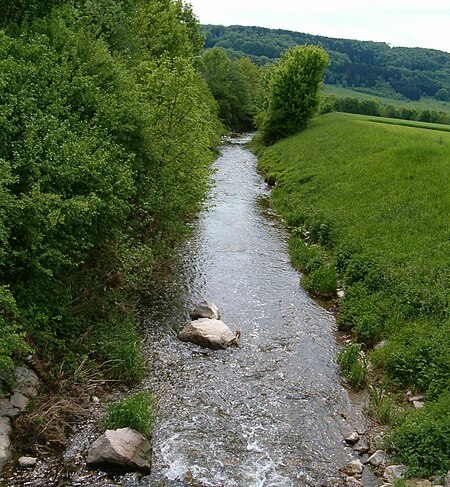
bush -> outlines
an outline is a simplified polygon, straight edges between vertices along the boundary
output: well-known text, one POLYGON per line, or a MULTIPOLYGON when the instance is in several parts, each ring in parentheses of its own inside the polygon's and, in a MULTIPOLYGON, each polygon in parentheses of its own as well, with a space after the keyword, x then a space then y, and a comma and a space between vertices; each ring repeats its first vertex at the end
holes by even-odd
POLYGON ((323 74, 329 62, 327 54, 322 48, 315 46, 295 46, 282 54, 279 64, 270 72, 265 95, 265 109, 258 115, 257 122, 261 135, 261 139, 264 143, 271 144, 281 138, 286 137, 306 128, 309 121, 315 114, 319 104, 319 90, 323 74))
POLYGON ((374 352, 373 357, 374 363, 383 368, 390 380, 396 385, 425 393, 429 399, 437 398, 443 391, 450 389, 450 377, 448 373, 450 369, 450 322, 440 323, 423 320, 409 325, 392 336, 387 345, 381 349, 374 352))
POLYGON ((340 351, 337 358, 338 363, 344 376, 352 387, 357 388, 361 388, 366 384, 368 368, 366 359, 360 344, 352 344, 340 351))
POLYGON ((154 408, 155 406, 155 400, 149 391, 144 391, 122 399, 110 405, 106 414, 104 421, 104 425, 105 429, 131 428, 147 437, 151 435, 152 430, 155 420, 154 408))
POLYGON ((317 296, 330 297, 335 295, 337 287, 337 279, 336 270, 331 267, 322 267, 312 271, 311 273, 303 277, 302 284, 305 289, 312 294, 317 296))
POLYGON ((398 461, 406 463, 409 467, 409 474, 421 477, 427 477, 433 474, 445 474, 450 468, 450 390, 439 397, 437 401, 426 404, 425 408, 411 411, 400 424, 393 431, 387 440, 388 447, 395 452, 398 461))
POLYGON ((340 329, 351 331, 355 338, 360 341, 363 341, 366 345, 371 346, 377 342, 382 338, 386 323, 385 308, 388 305, 384 302, 386 298, 383 293, 371 293, 363 283, 357 283, 346 289, 345 297, 342 301, 337 321, 340 329))

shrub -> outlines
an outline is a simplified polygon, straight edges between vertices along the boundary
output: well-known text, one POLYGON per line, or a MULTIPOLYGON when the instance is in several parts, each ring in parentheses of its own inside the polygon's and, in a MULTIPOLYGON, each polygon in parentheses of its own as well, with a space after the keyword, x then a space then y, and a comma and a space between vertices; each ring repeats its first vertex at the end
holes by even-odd
POLYGON ((145 436, 150 437, 155 420, 154 408, 155 406, 155 400, 149 391, 144 391, 124 398, 110 405, 106 414, 104 421, 104 425, 105 429, 131 428, 139 432, 145 436))
POLYGON ((387 440, 387 446, 395 452, 398 460, 408 464, 410 474, 423 477, 427 477, 433 474, 446 473, 450 468, 450 391, 446 391, 437 401, 428 403, 425 408, 411 411, 397 427, 392 431, 387 440))
POLYGON ((450 378, 448 372, 450 368, 450 322, 440 324, 430 320, 428 321, 424 320, 411 324, 396 333, 383 348, 374 352, 373 357, 374 363, 382 367, 391 381, 398 386, 407 387, 426 393, 429 399, 435 398, 444 391, 450 388, 450 378))
POLYGON ((325 266, 313 270, 311 273, 304 276, 302 283, 304 288, 313 295, 328 297, 332 296, 336 293, 337 283, 337 279, 336 270, 331 267, 325 266))
POLYGON ((357 283, 346 289, 345 299, 341 303, 340 313, 337 320, 340 329, 347 330, 351 330, 356 339, 365 343, 370 346, 377 342, 382 336, 384 331, 386 318, 385 314, 386 298, 383 293, 371 293, 363 283, 357 283))
POLYGON ((395 396, 388 394, 384 388, 376 386, 371 387, 370 386, 369 404, 368 411, 371 417, 383 424, 393 424, 399 419, 400 413, 395 396))
POLYGON ((366 358, 362 351, 362 348, 360 344, 353 344, 346 347, 339 352, 337 359, 339 365, 344 376, 352 387, 356 388, 360 388, 364 386, 366 382, 368 368, 366 358))

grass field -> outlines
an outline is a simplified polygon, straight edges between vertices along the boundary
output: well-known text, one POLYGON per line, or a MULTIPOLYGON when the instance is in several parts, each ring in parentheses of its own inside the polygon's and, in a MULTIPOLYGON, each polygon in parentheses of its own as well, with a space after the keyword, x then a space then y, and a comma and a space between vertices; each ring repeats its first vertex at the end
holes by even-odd
POLYGON ((331 295, 338 286, 345 288, 345 296, 339 303, 338 325, 366 347, 378 385, 404 395, 408 389, 427 394, 428 414, 414 412, 394 427, 394 448, 409 452, 406 456, 413 473, 424 475, 449 469, 450 433, 450 408, 447 403, 447 415, 441 415, 446 391, 450 390, 450 321, 449 317, 450 235, 450 133, 439 125, 416 123, 411 127, 398 120, 333 113, 317 117, 308 130, 259 151, 260 169, 275 186, 272 195, 273 205, 292 227, 291 254, 293 264, 307 272, 302 284, 315 295, 331 295), (383 340, 384 347, 376 350, 371 348, 383 340))
POLYGON ((443 102, 430 97, 422 97, 419 101, 405 100, 382 96, 375 93, 373 94, 359 92, 352 89, 326 84, 328 85, 324 85, 323 92, 326 94, 333 94, 339 97, 354 97, 360 100, 373 99, 377 99, 382 105, 392 105, 396 107, 405 107, 413 109, 426 110, 434 110, 444 112, 450 115, 450 102, 443 102))

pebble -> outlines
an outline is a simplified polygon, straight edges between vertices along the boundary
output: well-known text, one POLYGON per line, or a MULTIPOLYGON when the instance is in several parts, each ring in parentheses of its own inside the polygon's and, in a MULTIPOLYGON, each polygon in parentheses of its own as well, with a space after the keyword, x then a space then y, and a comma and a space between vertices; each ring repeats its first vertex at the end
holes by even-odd
POLYGON ((20 467, 23 468, 32 468, 36 465, 37 461, 38 460, 34 457, 22 456, 24 457, 20 457, 18 461, 20 467))

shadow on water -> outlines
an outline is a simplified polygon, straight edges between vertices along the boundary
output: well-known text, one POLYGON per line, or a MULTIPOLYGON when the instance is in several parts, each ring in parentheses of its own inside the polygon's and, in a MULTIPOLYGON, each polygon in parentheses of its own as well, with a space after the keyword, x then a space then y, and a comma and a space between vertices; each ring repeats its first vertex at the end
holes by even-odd
MULTIPOLYGON (((92 474, 81 469, 75 474, 67 474, 67 481, 56 485, 105 485, 237 487, 314 486, 343 485, 337 469, 353 459, 352 450, 344 445, 343 436, 350 431, 363 428, 360 416, 353 411, 347 391, 342 387, 334 358, 338 349, 333 314, 315 303, 299 286, 300 274, 291 268, 287 247, 287 233, 282 221, 273 212, 268 204, 269 190, 256 171, 256 157, 244 147, 249 140, 248 136, 227 140, 215 165, 214 183, 208 207, 195 222, 192 237, 179 251, 180 256, 176 271, 166 281, 158 283, 148 300, 148 310, 145 322, 147 336, 145 345, 150 371, 144 385, 158 396, 157 422, 153 436, 153 464, 150 476, 140 477, 132 474, 118 478, 92 474), (177 340, 176 333, 188 319, 188 312, 192 305, 205 298, 219 305, 223 319, 231 328, 242 332, 241 347, 212 352, 177 340)), ((370 479, 366 486, 379 485, 370 479)))

